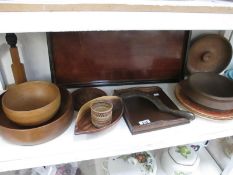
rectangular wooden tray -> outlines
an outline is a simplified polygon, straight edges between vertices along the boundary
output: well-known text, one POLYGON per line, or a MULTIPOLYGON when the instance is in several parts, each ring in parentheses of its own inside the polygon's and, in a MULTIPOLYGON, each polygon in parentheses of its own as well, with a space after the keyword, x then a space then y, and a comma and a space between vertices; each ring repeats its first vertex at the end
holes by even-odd
MULTIPOLYGON (((146 132, 154 130, 166 128, 179 125, 188 123, 190 122, 188 119, 173 115, 159 111, 149 100, 141 98, 142 97, 133 97, 131 98, 123 99, 125 109, 124 110, 124 118, 132 134, 137 134, 146 132)), ((154 94, 158 94, 158 98, 168 107, 174 109, 178 109, 177 107, 171 100, 163 91, 160 87, 155 86, 153 87, 148 87, 132 88, 119 90, 115 90, 114 93, 115 95, 122 96, 126 93, 135 91, 135 90, 149 94, 153 95, 154 94)))
POLYGON ((144 83, 161 82, 175 82, 183 79, 187 48, 190 36, 190 31, 90 31, 86 32, 68 32, 48 33, 48 42, 50 57, 51 72, 53 82, 70 87, 110 85, 144 83))

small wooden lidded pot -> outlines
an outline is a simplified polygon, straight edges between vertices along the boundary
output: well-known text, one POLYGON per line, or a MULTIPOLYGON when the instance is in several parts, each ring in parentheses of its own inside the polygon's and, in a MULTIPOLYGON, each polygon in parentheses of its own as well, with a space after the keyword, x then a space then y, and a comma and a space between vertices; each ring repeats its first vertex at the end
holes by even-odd
POLYGON ((105 101, 96 101, 91 104, 91 119, 92 123, 95 127, 100 128, 105 126, 111 123, 112 119, 112 114, 113 104, 109 102, 105 101))

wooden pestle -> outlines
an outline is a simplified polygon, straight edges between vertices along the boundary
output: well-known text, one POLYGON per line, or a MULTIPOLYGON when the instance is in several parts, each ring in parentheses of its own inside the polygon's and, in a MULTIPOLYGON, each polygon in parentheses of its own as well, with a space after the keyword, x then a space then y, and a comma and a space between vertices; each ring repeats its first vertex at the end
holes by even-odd
POLYGON ((24 65, 20 62, 20 60, 17 47, 16 48, 17 40, 17 36, 13 33, 7 33, 6 36, 6 40, 8 44, 9 46, 10 44, 10 52, 12 60, 12 64, 11 66, 15 82, 15 84, 19 84, 27 81, 25 73, 24 65))

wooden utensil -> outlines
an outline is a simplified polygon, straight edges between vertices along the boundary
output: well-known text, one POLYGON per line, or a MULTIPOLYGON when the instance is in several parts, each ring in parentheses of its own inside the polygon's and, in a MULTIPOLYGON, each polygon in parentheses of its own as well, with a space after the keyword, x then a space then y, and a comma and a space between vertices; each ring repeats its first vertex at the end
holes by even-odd
POLYGON ((157 96, 157 95, 160 95, 156 93, 152 95, 135 90, 127 93, 122 94, 122 96, 125 100, 125 98, 130 98, 137 97, 144 98, 148 100, 154 104, 161 112, 169 113, 169 114, 178 116, 186 118, 190 120, 194 120, 195 119, 195 115, 192 113, 187 111, 183 111, 174 109, 172 109, 166 106, 157 96))
POLYGON ((17 40, 17 36, 13 33, 7 33, 6 36, 6 40, 7 42, 10 46, 10 52, 12 59, 12 64, 11 66, 15 82, 15 84, 17 84, 22 83, 27 81, 25 73, 24 65, 20 62, 20 60, 17 47, 16 48, 17 40))
MULTIPOLYGON (((146 98, 143 98, 139 96, 132 96, 127 98, 123 98, 124 106, 124 117, 129 128, 132 134, 137 134, 151 131, 170 127, 188 123, 190 122, 190 120, 183 116, 178 115, 174 115, 173 113, 162 112, 155 104, 146 98)), ((149 95, 158 94, 157 98, 165 105, 169 108, 176 111, 178 110, 177 106, 172 102, 170 98, 166 95, 160 87, 155 86, 153 87, 142 87, 132 88, 117 90, 114 91, 114 94, 122 97, 125 94, 132 92, 140 92, 145 93, 149 95)))

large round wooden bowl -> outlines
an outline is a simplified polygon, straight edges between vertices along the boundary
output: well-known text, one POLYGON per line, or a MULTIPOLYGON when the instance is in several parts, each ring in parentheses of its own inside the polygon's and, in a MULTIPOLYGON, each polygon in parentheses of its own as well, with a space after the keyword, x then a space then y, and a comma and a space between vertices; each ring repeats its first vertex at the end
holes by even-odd
POLYGON ((48 82, 42 81, 31 81, 29 82, 23 83, 10 88, 4 95, 2 99, 2 104, 3 110, 8 118, 12 121, 18 124, 25 126, 35 126, 43 123, 47 121, 52 118, 59 108, 61 99, 59 88, 54 84, 48 82))
MULTIPOLYGON (((73 118, 73 114, 74 110, 73 109, 72 98, 70 94, 67 90, 60 88, 61 98, 61 104, 59 109, 55 116, 45 123, 39 126, 34 127, 22 126, 16 124, 8 119, 4 113, 2 109, 2 106, 0 106, 0 135, 6 140, 12 143, 22 145, 31 145, 40 144, 48 141, 58 136, 64 132, 68 127, 71 123, 73 118)), ((1 100, 3 95, 1 95, 0 98, 1 100)))
POLYGON ((196 73, 191 75, 188 79, 181 82, 180 83, 181 88, 183 93, 188 97, 194 102, 203 106, 216 110, 221 110, 223 111, 228 110, 232 110, 233 108, 233 81, 230 80, 225 77, 222 76, 214 73, 196 73))

